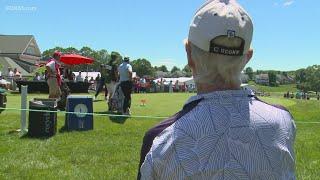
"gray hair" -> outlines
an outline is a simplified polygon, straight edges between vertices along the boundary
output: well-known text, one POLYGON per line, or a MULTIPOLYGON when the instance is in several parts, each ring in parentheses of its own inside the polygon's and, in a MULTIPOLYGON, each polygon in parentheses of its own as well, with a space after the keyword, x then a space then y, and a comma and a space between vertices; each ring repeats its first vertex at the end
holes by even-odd
MULTIPOLYGON (((199 48, 193 44, 189 41, 191 49, 191 55, 193 62, 195 65, 194 79, 196 83, 211 85, 214 85, 218 83, 227 84, 232 84, 240 87, 241 83, 241 73, 245 66, 247 62, 247 58, 246 54, 239 56, 228 56, 217 54, 210 53, 203 50, 199 48)), ((234 42, 232 46, 239 42, 234 42)), ((221 45, 226 43, 220 42, 221 45)), ((230 40, 226 40, 227 41, 230 43, 230 40)))

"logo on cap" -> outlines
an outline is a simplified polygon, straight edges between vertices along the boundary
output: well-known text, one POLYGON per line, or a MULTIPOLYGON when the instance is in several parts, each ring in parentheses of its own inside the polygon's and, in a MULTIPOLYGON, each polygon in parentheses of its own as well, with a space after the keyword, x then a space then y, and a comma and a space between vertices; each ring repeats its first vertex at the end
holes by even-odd
POLYGON ((236 36, 236 32, 233 30, 228 30, 227 32, 227 36, 230 38, 234 38, 236 36))

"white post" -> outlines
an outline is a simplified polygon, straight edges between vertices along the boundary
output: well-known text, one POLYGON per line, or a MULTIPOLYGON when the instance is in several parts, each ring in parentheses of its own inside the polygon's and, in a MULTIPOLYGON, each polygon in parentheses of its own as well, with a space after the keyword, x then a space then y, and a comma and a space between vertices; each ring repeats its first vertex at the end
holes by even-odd
POLYGON ((21 110, 22 108, 21 113, 21 129, 20 129, 23 134, 27 132, 27 109, 26 111, 27 107, 27 94, 28 86, 21 86, 21 110))
POLYGON ((88 78, 89 81, 88 73, 89 69, 88 70, 88 66, 87 64, 87 70, 86 75, 88 78))

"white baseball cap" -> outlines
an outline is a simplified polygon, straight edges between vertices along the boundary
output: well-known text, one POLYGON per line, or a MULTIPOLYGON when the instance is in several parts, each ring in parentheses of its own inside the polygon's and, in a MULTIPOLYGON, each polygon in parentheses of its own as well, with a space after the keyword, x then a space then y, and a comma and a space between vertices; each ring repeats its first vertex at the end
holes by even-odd
POLYGON ((241 56, 245 54, 249 49, 251 44, 253 33, 253 24, 251 19, 247 12, 234 0, 208 0, 196 13, 191 23, 190 27, 188 40, 196 46, 203 50, 207 52, 219 54, 229 56, 241 56), (232 43, 228 43, 225 39, 229 39, 232 43), (240 43, 234 43, 234 39, 235 40, 240 43), (219 43, 219 41, 224 43, 219 43), (221 41, 222 38, 224 41, 221 41))

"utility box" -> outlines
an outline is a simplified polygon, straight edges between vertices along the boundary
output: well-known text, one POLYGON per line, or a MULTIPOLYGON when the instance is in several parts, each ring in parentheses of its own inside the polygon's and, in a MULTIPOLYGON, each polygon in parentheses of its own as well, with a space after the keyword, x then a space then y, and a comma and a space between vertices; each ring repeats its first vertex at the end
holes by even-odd
MULTIPOLYGON (((6 108, 6 105, 7 101, 6 94, 0 94, 0 108, 6 108)), ((4 109, 0 109, 0 114, 3 110, 4 112, 4 109)))
POLYGON ((31 101, 29 101, 29 110, 30 108, 29 117, 28 132, 28 136, 33 137, 39 138, 46 137, 50 137, 55 135, 57 131, 57 101, 54 99, 35 99, 31 101))
MULTIPOLYGON (((0 108, 6 108, 7 99, 6 94, 4 89, 3 91, 0 87, 0 108)), ((0 109, 0 114, 3 110, 4 112, 4 109, 0 109)))
POLYGON ((75 130, 78 131, 82 131, 93 130, 93 101, 91 96, 80 96, 71 95, 67 97, 67 101, 66 110, 67 112, 65 120, 65 126, 66 130, 71 131, 75 130))

